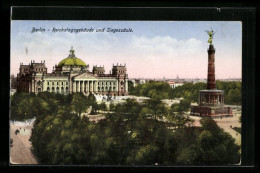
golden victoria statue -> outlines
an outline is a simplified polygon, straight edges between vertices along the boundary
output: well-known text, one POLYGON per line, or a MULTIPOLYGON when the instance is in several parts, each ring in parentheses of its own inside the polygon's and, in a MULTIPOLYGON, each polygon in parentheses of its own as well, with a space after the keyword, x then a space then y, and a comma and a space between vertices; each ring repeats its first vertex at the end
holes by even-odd
POLYGON ((210 31, 206 31, 209 36, 209 38, 208 43, 212 44, 213 36, 215 34, 213 30, 211 29, 210 31))

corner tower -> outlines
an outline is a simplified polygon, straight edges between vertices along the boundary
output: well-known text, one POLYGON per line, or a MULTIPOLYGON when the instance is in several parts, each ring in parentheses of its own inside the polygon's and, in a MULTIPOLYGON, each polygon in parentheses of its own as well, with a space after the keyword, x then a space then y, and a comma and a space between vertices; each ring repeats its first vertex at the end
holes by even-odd
POLYGON ((120 96, 124 96, 128 95, 128 77, 126 67, 126 65, 123 65, 119 64, 121 65, 116 64, 118 65, 113 65, 112 71, 112 75, 117 78, 118 95, 120 96))

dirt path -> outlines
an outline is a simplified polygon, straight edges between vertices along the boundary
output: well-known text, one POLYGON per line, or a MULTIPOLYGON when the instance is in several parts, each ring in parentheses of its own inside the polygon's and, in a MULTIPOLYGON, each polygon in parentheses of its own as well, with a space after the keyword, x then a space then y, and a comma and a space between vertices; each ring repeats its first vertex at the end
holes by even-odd
POLYGON ((20 126, 15 126, 17 125, 10 124, 10 136, 13 140, 13 145, 14 146, 10 147, 10 164, 38 164, 35 158, 30 149, 31 147, 31 143, 29 140, 29 139, 31 135, 31 131, 32 125, 20 126), (15 130, 18 129, 22 132, 19 134, 15 135, 15 130), (21 130, 20 129, 21 126, 21 130))

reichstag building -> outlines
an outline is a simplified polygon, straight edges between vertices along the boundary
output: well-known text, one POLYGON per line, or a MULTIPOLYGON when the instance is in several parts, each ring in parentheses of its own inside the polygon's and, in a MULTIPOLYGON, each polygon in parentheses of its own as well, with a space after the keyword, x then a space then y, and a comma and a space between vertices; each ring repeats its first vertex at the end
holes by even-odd
POLYGON ((54 66, 52 73, 47 73, 47 68, 44 61, 37 63, 33 61, 28 65, 24 65, 21 62, 19 72, 17 75, 17 92, 28 92, 37 93, 46 91, 50 92, 54 92, 63 94, 67 94, 72 93, 81 92, 86 95, 91 94, 113 96, 124 96, 128 95, 128 77, 126 67, 126 65, 113 65, 111 74, 105 74, 104 66, 93 66, 92 72, 89 71, 89 65, 80 59, 75 56, 75 52, 72 47, 68 57, 60 61, 59 64, 54 66))

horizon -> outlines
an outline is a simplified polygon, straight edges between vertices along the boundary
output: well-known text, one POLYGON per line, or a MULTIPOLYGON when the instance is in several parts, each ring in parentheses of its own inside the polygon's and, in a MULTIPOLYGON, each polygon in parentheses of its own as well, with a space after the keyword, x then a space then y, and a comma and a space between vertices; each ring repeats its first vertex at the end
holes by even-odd
POLYGON ((91 72, 94 65, 100 66, 104 66, 107 74, 111 70, 113 64, 126 64, 128 74, 129 78, 142 78, 161 79, 166 78, 171 79, 175 79, 177 75, 182 79, 195 78, 207 78, 207 73, 208 57, 207 53, 208 45, 208 36, 205 30, 213 29, 216 33, 213 40, 214 47, 216 48, 215 61, 216 79, 220 79, 241 78, 242 74, 242 23, 231 21, 165 21, 12 21, 11 26, 11 62, 10 73, 16 76, 19 71, 20 63, 27 65, 34 59, 36 63, 44 60, 49 74, 52 70, 52 67, 68 56, 71 45, 75 51, 75 55, 89 65, 89 69, 91 72), (124 28, 131 28, 134 32, 115 32, 84 32, 77 33, 61 32, 51 32, 53 27, 58 28, 124 28), (46 32, 35 32, 31 33, 33 27, 38 28, 45 28, 46 32))
MULTIPOLYGON (((143 78, 128 78, 128 80, 177 80, 175 79, 180 80, 207 80, 207 78, 177 78, 179 79, 175 78, 145 78, 141 77, 143 78)), ((242 78, 230 77, 228 78, 215 78, 217 82, 217 80, 227 80, 231 79, 242 80, 242 78)), ((18 77, 13 74, 10 74, 11 77, 13 75, 14 77, 18 77)))

